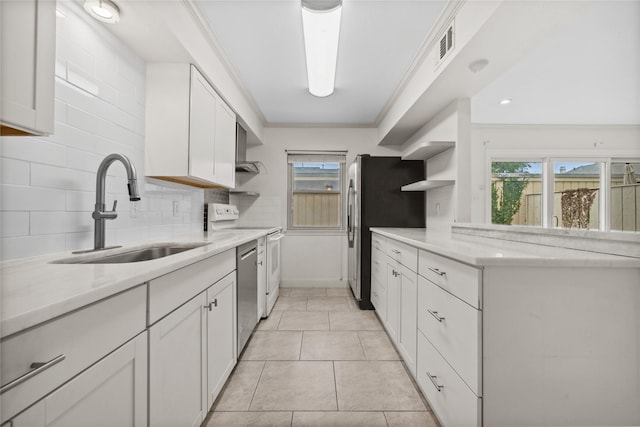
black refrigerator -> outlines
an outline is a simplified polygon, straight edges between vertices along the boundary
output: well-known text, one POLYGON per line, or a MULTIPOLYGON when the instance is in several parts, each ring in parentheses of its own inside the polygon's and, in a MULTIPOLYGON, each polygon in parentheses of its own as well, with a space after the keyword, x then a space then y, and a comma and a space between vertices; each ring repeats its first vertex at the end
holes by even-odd
POLYGON ((425 228, 425 192, 401 192, 401 186, 425 179, 424 160, 403 160, 399 157, 375 157, 368 155, 358 155, 349 168, 349 183, 347 209, 348 241, 348 280, 354 295, 361 309, 374 309, 371 300, 371 236, 370 227, 390 227, 425 228))

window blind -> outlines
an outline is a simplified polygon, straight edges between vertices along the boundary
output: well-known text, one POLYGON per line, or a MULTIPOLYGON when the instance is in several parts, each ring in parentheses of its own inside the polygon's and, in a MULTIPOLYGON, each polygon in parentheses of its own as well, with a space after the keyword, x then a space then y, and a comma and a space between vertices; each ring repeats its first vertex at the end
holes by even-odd
POLYGON ((346 151, 315 151, 311 150, 307 151, 299 151, 287 150, 287 161, 289 164, 298 163, 308 163, 312 162, 321 163, 328 163, 330 162, 346 164, 346 151))

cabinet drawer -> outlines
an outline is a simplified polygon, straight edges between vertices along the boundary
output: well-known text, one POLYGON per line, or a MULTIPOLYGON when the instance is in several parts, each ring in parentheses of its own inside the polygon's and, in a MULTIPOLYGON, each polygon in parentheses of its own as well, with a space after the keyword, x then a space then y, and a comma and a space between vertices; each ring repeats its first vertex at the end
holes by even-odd
POLYGON ((481 401, 467 386, 440 355, 422 333, 418 332, 417 382, 428 401, 430 406, 444 427, 452 426, 461 427, 479 427, 481 423, 481 401))
POLYGON ((386 254, 391 258, 413 271, 417 273, 417 268, 418 252, 417 248, 412 247, 403 243, 388 239, 386 247, 386 254))
POLYGON ((383 322, 386 322, 386 290, 377 280, 373 280, 372 282, 371 301, 374 306, 377 313, 380 318, 383 322))
POLYGON ((10 337, 2 341, 1 350, 2 359, 1 370, 1 383, 5 385, 32 370, 32 363, 49 362, 64 354, 62 360, 3 393, 1 399, 3 422, 53 390, 113 350, 145 329, 146 295, 146 286, 137 287, 24 332, 10 337))
POLYGON ((481 322, 481 312, 443 290, 434 284, 419 276, 418 283, 418 328, 431 342, 440 353, 474 392, 477 396, 481 396, 480 389, 480 364, 479 357, 481 322))
POLYGON ((151 325, 225 276, 236 269, 236 250, 232 249, 162 276, 149 282, 149 315, 148 324, 151 325))
POLYGON ((386 238, 378 234, 374 233, 372 233, 372 250, 376 249, 383 252, 383 254, 386 250, 386 238))
POLYGON ((458 262, 426 251, 419 251, 419 274, 476 308, 481 309, 481 270, 458 262))

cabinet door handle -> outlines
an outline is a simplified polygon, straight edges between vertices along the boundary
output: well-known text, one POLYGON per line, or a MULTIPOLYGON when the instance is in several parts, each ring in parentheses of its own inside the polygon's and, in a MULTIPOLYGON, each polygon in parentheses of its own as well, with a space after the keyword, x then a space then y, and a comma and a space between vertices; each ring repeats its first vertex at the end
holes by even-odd
POLYGON ((442 322, 446 318, 444 317, 439 316, 438 311, 434 311, 427 309, 427 312, 433 316, 438 322, 442 322))
POLYGON ((437 376, 431 375, 427 370, 427 375, 439 393, 440 392, 441 392, 444 387, 444 385, 438 385, 436 381, 437 376))
POLYGON ((440 275, 441 276, 445 276, 446 274, 446 272, 444 271, 442 271, 436 268, 430 268, 432 267, 428 268, 428 269, 436 274, 440 275))
POLYGON ((217 298, 212 301, 212 302, 205 306, 204 307, 204 308, 208 308, 209 312, 210 310, 211 312, 213 307, 217 307, 217 298))
POLYGON ((0 387, 0 395, 8 391, 26 381, 65 359, 67 355, 61 354, 52 359, 47 362, 35 362, 30 365, 31 370, 19 377, 0 387))
POLYGON ((399 275, 399 273, 397 271, 393 270, 392 269, 392 274, 394 277, 398 277, 399 275))

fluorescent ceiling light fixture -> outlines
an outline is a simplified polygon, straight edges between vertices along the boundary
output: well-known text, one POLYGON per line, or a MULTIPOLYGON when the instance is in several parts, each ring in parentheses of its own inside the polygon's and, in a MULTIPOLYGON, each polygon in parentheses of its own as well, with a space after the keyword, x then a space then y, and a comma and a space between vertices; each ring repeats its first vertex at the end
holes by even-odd
POLYGON ((109 0, 84 0, 84 10, 96 19, 108 23, 115 23, 119 21, 120 15, 120 11, 117 5, 113 2, 109 0))
POLYGON ((330 0, 322 1, 302 0, 302 17, 305 47, 309 91, 313 96, 324 97, 331 95, 334 90, 342 4, 341 0, 330 0))
POLYGON ((512 101, 511 99, 505 98, 500 101, 500 105, 507 105, 511 103, 512 101))

